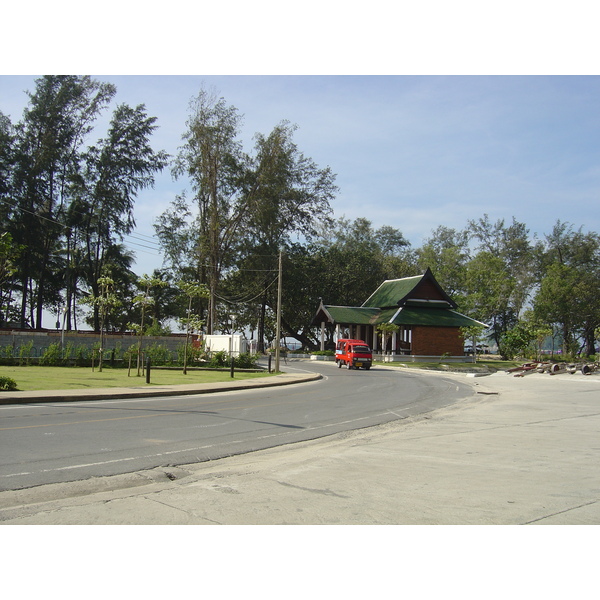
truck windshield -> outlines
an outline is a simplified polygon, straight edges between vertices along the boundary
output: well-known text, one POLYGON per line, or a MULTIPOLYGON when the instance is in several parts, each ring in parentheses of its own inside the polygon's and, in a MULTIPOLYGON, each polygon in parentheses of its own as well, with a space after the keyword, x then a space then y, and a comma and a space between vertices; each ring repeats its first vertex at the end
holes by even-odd
POLYGON ((352 349, 353 352, 360 353, 370 353, 370 351, 369 347, 362 345, 360 346, 354 346, 352 349))

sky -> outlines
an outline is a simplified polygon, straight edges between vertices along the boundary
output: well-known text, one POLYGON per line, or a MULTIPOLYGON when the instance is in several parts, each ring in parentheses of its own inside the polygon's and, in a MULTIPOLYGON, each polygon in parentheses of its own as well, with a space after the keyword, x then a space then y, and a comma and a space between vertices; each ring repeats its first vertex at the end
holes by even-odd
MULTIPOLYGON (((187 75, 93 75, 94 79, 114 83, 118 89, 113 103, 145 104, 149 115, 157 117, 158 129, 151 140, 154 148, 176 156, 192 101, 202 87, 214 90, 244 116, 240 139, 248 153, 253 149, 255 132, 267 135, 283 119, 297 125, 295 140, 300 151, 323 167, 330 166, 340 191, 331 203, 335 217, 368 218, 375 229, 387 224, 401 231, 414 248, 419 247, 439 225, 462 230, 470 220, 489 215, 490 220, 520 221, 540 237, 550 232, 557 219, 587 230, 600 232, 600 103, 600 78, 596 75, 541 76, 373 75, 227 75, 223 76, 187 75)), ((189 188, 189 181, 173 179, 169 168, 156 177, 156 187, 140 192, 135 206, 136 232, 125 241, 137 254, 136 271, 140 275, 162 266, 152 224, 178 194, 189 188)), ((16 124, 28 100, 25 90, 33 91, 36 75, 1 75, 0 80, 0 110, 16 124)), ((100 138, 109 112, 89 139, 90 144, 100 138)))

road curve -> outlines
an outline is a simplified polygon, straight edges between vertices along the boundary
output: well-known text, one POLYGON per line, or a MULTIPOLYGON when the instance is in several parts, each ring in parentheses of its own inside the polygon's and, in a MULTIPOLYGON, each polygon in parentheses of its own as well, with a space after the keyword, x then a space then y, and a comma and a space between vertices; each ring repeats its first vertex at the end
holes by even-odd
POLYGON ((298 385, 179 396, 55 402, 0 407, 0 491, 125 473, 158 467, 201 462, 307 440, 411 417, 446 406, 473 394, 472 387, 465 381, 443 375, 380 367, 365 371, 338 369, 331 363, 308 361, 291 361, 282 368, 290 373, 320 373, 322 379, 298 385))

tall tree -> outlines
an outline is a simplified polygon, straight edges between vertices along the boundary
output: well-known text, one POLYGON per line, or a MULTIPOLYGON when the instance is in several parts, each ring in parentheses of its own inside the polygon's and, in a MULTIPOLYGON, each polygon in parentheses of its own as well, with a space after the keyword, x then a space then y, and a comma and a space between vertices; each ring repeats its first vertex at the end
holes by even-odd
POLYGON ((5 326, 6 322, 13 318, 11 314, 12 296, 15 288, 13 278, 17 270, 16 261, 23 248, 16 245, 10 232, 6 230, 6 226, 13 217, 12 208, 12 195, 13 173, 15 165, 14 138, 14 128, 9 118, 0 112, 0 222, 4 224, 0 234, 0 326, 5 326))
POLYGON ((600 323, 600 298, 598 294, 600 287, 600 237, 596 232, 584 233, 581 228, 575 231, 571 224, 557 221, 552 231, 545 239, 545 250, 540 258, 542 275, 539 289, 534 300, 534 314, 548 325, 557 325, 560 329, 563 340, 563 352, 573 354, 577 349, 578 339, 583 339, 584 353, 590 355, 595 353, 595 333, 600 323))
POLYGON ((242 118, 235 107, 228 106, 223 98, 218 98, 215 94, 202 89, 192 102, 190 108, 191 113, 187 123, 187 130, 183 136, 184 143, 176 159, 173 172, 176 177, 186 176, 190 179, 196 205, 196 219, 198 230, 194 238, 194 261, 202 266, 204 270, 200 283, 206 283, 210 291, 207 328, 209 333, 214 330, 216 313, 216 297, 222 272, 229 265, 231 258, 230 250, 235 238, 235 228, 241 216, 232 214, 233 199, 239 190, 242 160, 241 145, 237 139, 242 118))
POLYGON ((15 155, 14 144, 15 136, 14 127, 7 116, 0 112, 0 217, 4 223, 10 212, 13 181, 13 173, 15 166, 15 155))
POLYGON ((513 284, 504 286, 505 291, 508 295, 506 302, 509 308, 515 315, 519 316, 526 304, 535 283, 535 273, 534 250, 530 238, 529 231, 524 223, 519 222, 513 217, 510 225, 506 226, 504 219, 500 219, 493 224, 489 221, 489 217, 486 213, 483 218, 469 222, 469 229, 470 237, 478 242, 478 250, 487 252, 500 259, 504 262, 505 277, 513 284))
POLYGON ((482 250, 475 255, 466 265, 465 286, 466 295, 463 302, 467 313, 474 315, 477 319, 489 324, 491 328, 491 337, 499 347, 503 334, 515 325, 519 318, 510 302, 515 284, 514 280, 507 274, 505 261, 488 251, 482 250))
POLYGON ((463 304, 466 291, 466 267, 470 254, 468 233, 444 226, 438 226, 432 233, 430 237, 425 240, 423 245, 416 251, 419 270, 423 273, 427 268, 431 269, 441 286, 459 305, 463 304))
POLYGON ((60 241, 64 233, 60 221, 71 196, 71 182, 78 170, 82 145, 100 111, 106 106, 116 91, 113 85, 100 83, 87 76, 44 76, 36 81, 36 90, 29 94, 29 106, 24 110, 23 120, 17 125, 16 162, 13 190, 16 208, 11 228, 15 242, 26 246, 20 264, 21 296, 21 323, 23 327, 28 319, 27 308, 31 308, 30 319, 33 326, 41 326, 44 305, 56 301, 60 281, 52 280, 53 269, 51 263, 60 250, 60 241))
MULTIPOLYGON (((332 223, 330 201, 336 192, 335 177, 329 167, 321 168, 311 159, 300 152, 293 138, 297 127, 285 121, 275 127, 268 136, 255 134, 255 154, 250 161, 244 180, 243 192, 236 208, 236 213, 242 216, 240 241, 236 249, 242 258, 244 268, 255 275, 246 275, 242 280, 253 289, 263 281, 263 287, 258 314, 258 349, 263 350, 267 309, 276 310, 276 304, 272 286, 266 285, 265 275, 276 263, 279 252, 293 250, 292 237, 296 236, 308 240, 315 236, 320 225, 332 223)), ((293 313, 298 314, 295 304, 288 309, 293 322, 293 313)))
MULTIPOLYGON (((393 273, 388 272, 389 244, 382 247, 381 243, 389 240, 390 230, 374 230, 370 221, 364 217, 351 221, 341 216, 331 227, 323 231, 321 237, 315 241, 315 251, 319 266, 319 292, 317 296, 322 298, 328 304, 355 306, 360 306, 386 278, 398 278, 413 274, 404 270, 411 267, 409 263, 400 261, 397 267, 402 271, 393 273)), ((402 238, 402 234, 396 230, 394 238, 398 240, 402 238)))
MULTIPOLYGON (((245 273, 271 271, 270 261, 289 245, 293 235, 309 238, 315 234, 317 223, 328 221, 330 210, 329 202, 335 192, 334 177, 329 168, 321 168, 299 151, 292 138, 296 128, 287 122, 279 123, 268 136, 256 134, 253 156, 245 154, 238 138, 241 119, 236 109, 203 89, 193 103, 183 146, 176 160, 174 172, 176 176, 186 175, 190 178, 196 207, 190 206, 184 195, 178 197, 155 225, 163 248, 169 246, 168 259, 169 265, 190 280, 207 284, 210 290, 207 323, 208 333, 215 331, 218 317, 217 302, 226 303, 230 297, 224 277, 231 279, 230 268, 243 268, 245 273)), ((264 314, 270 301, 261 282, 263 275, 239 277, 234 275, 235 280, 243 283, 244 288, 236 291, 235 297, 253 297, 256 286, 262 289, 260 322, 264 324, 264 314)))
MULTIPOLYGON (((76 206, 81 228, 80 234, 86 283, 96 297, 99 293, 98 281, 105 268, 109 255, 115 256, 119 251, 118 240, 123 240, 123 235, 131 233, 135 225, 133 212, 135 199, 140 190, 153 186, 155 174, 167 165, 167 154, 163 151, 154 152, 149 139, 156 128, 156 117, 148 117, 144 104, 133 108, 121 103, 114 112, 107 135, 95 146, 91 146, 84 155, 85 165, 78 190, 81 194, 76 206)), ((100 325, 96 314, 94 329, 100 325)))

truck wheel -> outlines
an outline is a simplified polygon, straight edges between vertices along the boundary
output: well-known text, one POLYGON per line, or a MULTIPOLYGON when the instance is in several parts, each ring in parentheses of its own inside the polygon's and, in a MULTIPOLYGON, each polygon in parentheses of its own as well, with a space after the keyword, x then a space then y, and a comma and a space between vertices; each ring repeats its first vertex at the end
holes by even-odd
POLYGON ((346 363, 347 370, 348 368, 349 370, 352 369, 352 366, 350 362, 346 363))
POLYGON ((342 363, 341 361, 337 361, 336 359, 336 361, 338 368, 341 368, 342 367, 342 363))

